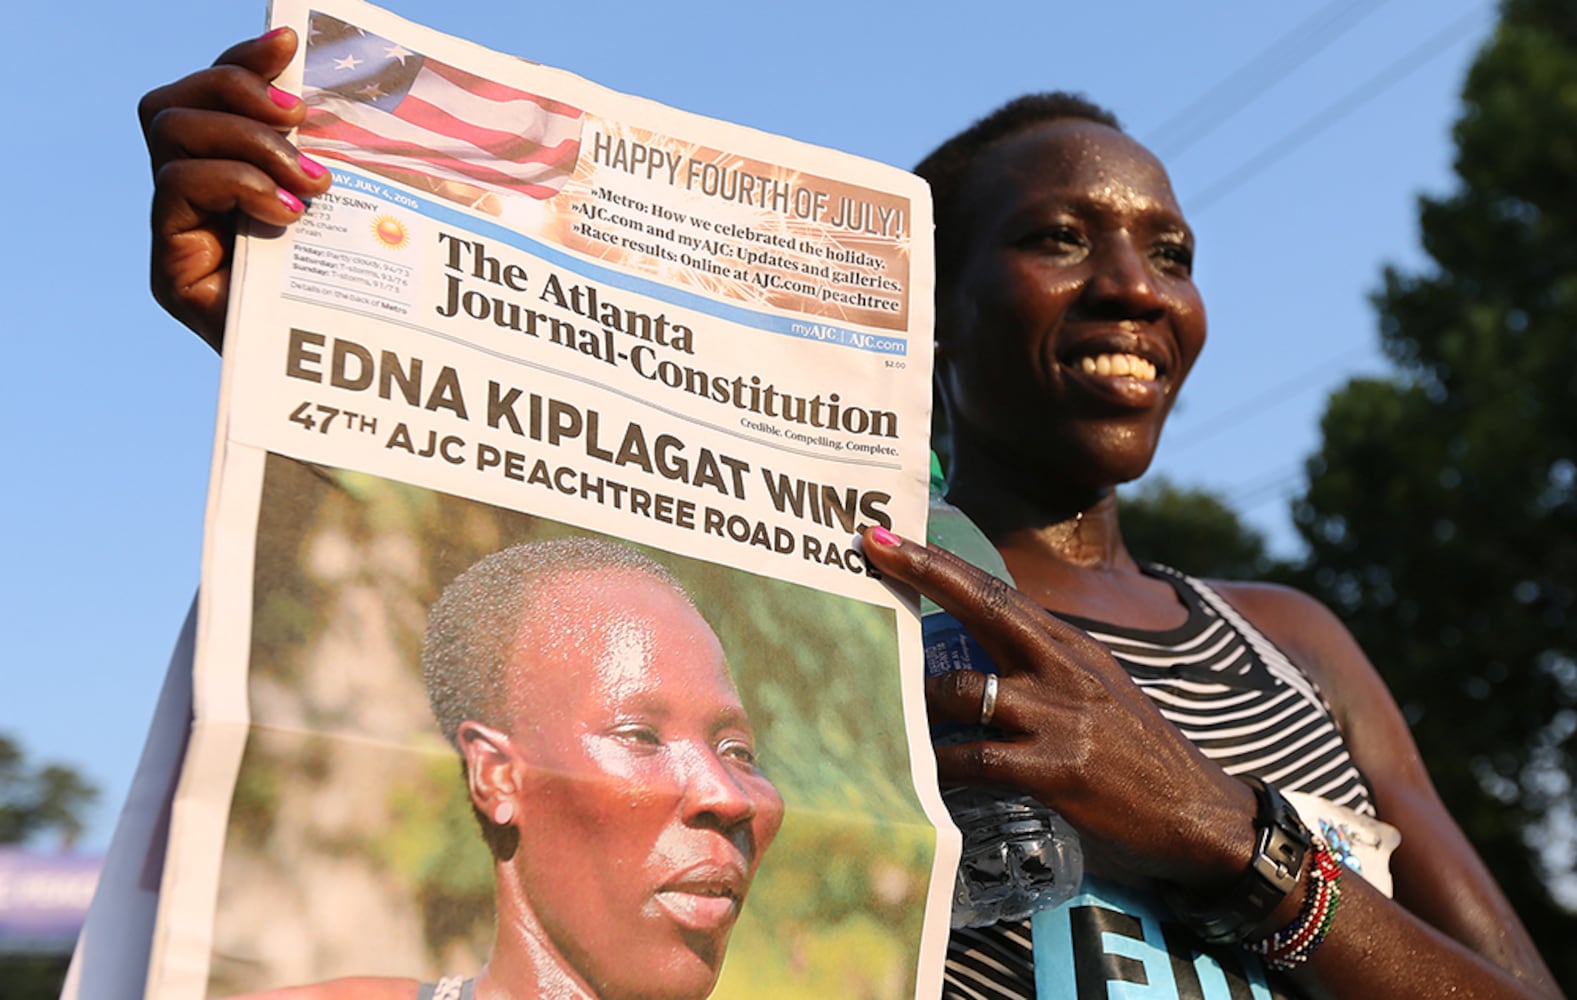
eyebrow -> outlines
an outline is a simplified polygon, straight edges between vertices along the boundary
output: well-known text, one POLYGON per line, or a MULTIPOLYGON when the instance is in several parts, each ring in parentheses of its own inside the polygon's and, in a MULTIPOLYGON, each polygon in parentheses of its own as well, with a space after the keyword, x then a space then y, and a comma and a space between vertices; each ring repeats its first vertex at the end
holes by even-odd
MULTIPOLYGON (((1046 213, 1071 211, 1075 214, 1086 214, 1109 217, 1115 214, 1113 208, 1102 199, 1090 197, 1085 191, 1057 193, 1057 189, 1051 189, 1024 202, 1006 216, 1006 222, 1011 225, 1033 222, 1036 217, 1046 213)), ((1154 197, 1145 197, 1139 205, 1139 216, 1162 229, 1173 229, 1185 235, 1191 243, 1196 235, 1183 216, 1180 208, 1175 208, 1154 197)))
MULTIPOLYGON (((663 684, 644 684, 631 691, 627 697, 612 707, 617 712, 635 712, 645 714, 661 720, 669 718, 676 714, 675 701, 657 696, 663 684)), ((711 723, 714 727, 731 726, 753 731, 748 711, 737 702, 723 706, 712 716, 711 723)))
POLYGON ((727 707, 718 717, 716 721, 725 727, 738 728, 754 736, 754 731, 748 714, 742 705, 735 704, 727 707))

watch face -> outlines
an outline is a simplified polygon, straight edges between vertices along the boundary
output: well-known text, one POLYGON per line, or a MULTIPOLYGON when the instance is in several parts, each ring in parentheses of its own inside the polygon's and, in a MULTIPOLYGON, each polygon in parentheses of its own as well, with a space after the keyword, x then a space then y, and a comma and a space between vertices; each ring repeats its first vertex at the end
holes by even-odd
POLYGON ((1254 790, 1257 803, 1255 852, 1249 866, 1235 886, 1204 907, 1173 893, 1166 898, 1178 916, 1206 942, 1238 944, 1255 936, 1282 901, 1296 886, 1313 839, 1297 812, 1275 788, 1252 776, 1241 779, 1254 790))
POLYGON ((1255 822, 1259 830, 1259 847, 1253 865, 1277 891, 1279 897, 1291 892, 1295 887, 1311 842, 1311 835, 1296 811, 1275 788, 1256 779, 1253 783, 1260 808, 1255 822))

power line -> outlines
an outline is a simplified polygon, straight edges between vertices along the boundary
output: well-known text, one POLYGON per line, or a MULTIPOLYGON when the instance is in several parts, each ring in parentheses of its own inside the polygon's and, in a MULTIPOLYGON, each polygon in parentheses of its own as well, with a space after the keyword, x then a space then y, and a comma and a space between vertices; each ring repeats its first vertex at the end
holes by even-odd
MULTIPOLYGON (((1201 196, 1191 199, 1191 211, 1197 212, 1237 189, 1245 180, 1264 170, 1405 78, 1478 24, 1488 9, 1480 8, 1469 12, 1446 26, 1390 64, 1364 84, 1308 119, 1295 130, 1269 146, 1209 187, 1201 196)), ((1178 441, 1169 443, 1169 453, 1176 454, 1228 429, 1246 415, 1292 398, 1298 391, 1312 386, 1314 374, 1339 364, 1365 348, 1355 348, 1309 367, 1219 414, 1178 441)))
POLYGON ((1369 347, 1365 345, 1350 348, 1304 369, 1298 373, 1263 390, 1254 396, 1231 407, 1197 426, 1189 428, 1180 439, 1170 438, 1167 442, 1168 455, 1175 455, 1235 426, 1244 417, 1262 412, 1268 406, 1291 399, 1299 393, 1318 386, 1313 376, 1329 369, 1345 366, 1352 358, 1368 352, 1369 347))
POLYGON ((1266 475, 1234 488, 1227 498, 1227 505, 1238 512, 1251 510, 1267 502, 1285 498, 1287 491, 1301 479, 1306 469, 1301 461, 1291 466, 1283 466, 1266 475))
POLYGON ((1197 213, 1237 189, 1247 180, 1271 166, 1330 127, 1358 110, 1423 66, 1431 59, 1479 26, 1488 9, 1480 7, 1450 23, 1346 95, 1309 118, 1300 126, 1270 145, 1187 201, 1191 212, 1197 213))
POLYGON ((1261 50, 1259 54, 1223 79, 1155 129, 1145 143, 1165 161, 1186 150, 1338 39, 1365 17, 1382 6, 1385 0, 1333 0, 1261 50))
MULTIPOLYGON (((1263 91, 1333 42, 1380 4, 1376 3, 1352 18, 1353 5, 1337 1, 1318 11, 1161 126, 1150 145, 1164 156, 1174 156, 1256 99, 1263 91), (1187 127, 1184 138, 1166 143, 1171 134, 1187 127), (1318 29, 1312 41, 1303 36, 1318 29)), ((1447 24, 1352 91, 1315 114, 1189 200, 1191 212, 1202 211, 1405 79, 1481 23, 1487 10, 1480 7, 1447 24)), ((1313 385, 1312 375, 1345 362, 1361 349, 1355 348, 1318 363, 1214 417, 1168 449, 1173 455, 1222 432, 1251 412, 1259 412, 1313 385)), ((1303 461, 1279 468, 1231 489, 1226 502, 1241 513, 1286 497, 1306 473, 1303 461)))

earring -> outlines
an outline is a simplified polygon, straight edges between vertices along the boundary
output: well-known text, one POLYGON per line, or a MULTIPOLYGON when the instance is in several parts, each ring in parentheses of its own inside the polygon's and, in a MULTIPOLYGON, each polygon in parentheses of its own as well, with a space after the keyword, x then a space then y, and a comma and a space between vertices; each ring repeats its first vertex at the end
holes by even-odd
POLYGON ((514 816, 514 804, 508 800, 497 803, 492 812, 492 818, 494 823, 499 826, 509 825, 514 816))

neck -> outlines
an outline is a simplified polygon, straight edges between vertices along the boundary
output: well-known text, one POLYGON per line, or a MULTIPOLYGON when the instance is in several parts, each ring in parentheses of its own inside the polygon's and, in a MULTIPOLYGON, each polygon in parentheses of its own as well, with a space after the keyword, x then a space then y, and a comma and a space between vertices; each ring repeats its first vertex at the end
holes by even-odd
POLYGON ((512 865, 506 860, 495 861, 496 906, 497 910, 495 939, 487 964, 476 977, 475 996, 479 1000, 597 1000, 597 994, 578 974, 554 945, 537 917, 512 865))
POLYGON ((1118 570, 1138 568, 1122 541, 1114 486, 1092 486, 1053 476, 1027 476, 977 452, 956 453, 949 481, 948 499, 970 516, 1010 562, 1028 560, 1072 570, 1118 570))

